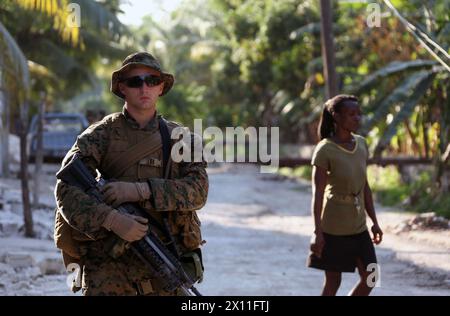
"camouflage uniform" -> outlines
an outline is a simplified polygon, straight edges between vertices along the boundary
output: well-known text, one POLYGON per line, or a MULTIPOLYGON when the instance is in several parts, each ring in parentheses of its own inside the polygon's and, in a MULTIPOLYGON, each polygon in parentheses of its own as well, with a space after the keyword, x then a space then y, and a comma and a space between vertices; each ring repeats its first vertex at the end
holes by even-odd
MULTIPOLYGON (((68 185, 58 180, 55 191, 58 210, 67 222, 76 230, 89 239, 80 243, 81 261, 83 265, 82 288, 84 295, 136 295, 142 293, 153 295, 173 295, 177 294, 163 292, 151 274, 137 257, 129 250, 117 259, 113 259, 107 252, 106 240, 111 233, 101 226, 112 207, 105 204, 99 204, 78 188, 68 185), (144 288, 143 292, 137 289, 144 288)), ((139 204, 160 222, 164 211, 168 214, 169 228, 179 248, 183 252, 197 248, 203 243, 199 227, 200 223, 195 211, 204 206, 208 192, 208 181, 205 162, 191 162, 171 163, 171 180, 163 179, 162 160, 162 148, 160 150, 131 166, 115 181, 148 182, 151 189, 151 198, 139 204)), ((157 115, 142 129, 124 108, 122 113, 114 113, 91 126, 79 136, 76 142, 64 159, 63 166, 77 153, 95 176, 97 168, 101 174, 108 174, 104 167, 117 156, 153 133, 159 133, 159 124, 157 115)), ((179 125, 173 122, 168 122, 169 133, 179 125)))

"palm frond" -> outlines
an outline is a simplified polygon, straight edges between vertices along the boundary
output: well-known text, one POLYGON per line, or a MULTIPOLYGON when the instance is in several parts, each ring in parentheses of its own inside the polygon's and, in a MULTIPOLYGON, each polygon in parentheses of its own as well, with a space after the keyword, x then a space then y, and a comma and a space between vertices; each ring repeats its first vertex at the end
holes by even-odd
POLYGON ((14 0, 15 3, 26 10, 35 10, 45 14, 53 18, 54 22, 54 27, 60 34, 64 41, 69 42, 74 46, 80 46, 83 50, 84 46, 80 32, 84 23, 91 25, 93 29, 97 29, 99 33, 107 35, 111 39, 119 40, 122 35, 130 34, 127 27, 120 22, 114 13, 109 11, 103 4, 94 0, 14 0), (81 18, 80 27, 68 27, 67 22, 71 17, 72 12, 68 10, 70 4, 75 4, 79 5, 81 18))
POLYGON ((89 49, 98 52, 102 57, 106 57, 114 59, 121 59, 132 52, 132 49, 119 44, 115 42, 111 41, 107 38, 101 37, 88 31, 82 30, 81 33, 84 42, 89 49))
POLYGON ((30 74, 33 78, 33 76, 41 78, 46 78, 52 80, 56 80, 57 78, 48 68, 42 65, 37 63, 30 60, 28 60, 28 65, 30 74))
POLYGON ((71 12, 67 9, 69 4, 69 0, 14 0, 13 2, 20 7, 27 10, 34 10, 45 14, 53 19, 54 25, 55 30, 57 30, 63 40, 70 43, 75 47, 78 46, 82 46, 82 42, 80 41, 79 28, 77 27, 68 27, 67 22, 71 16, 71 12))
POLYGON ((312 59, 307 63, 306 68, 309 74, 314 74, 320 72, 322 72, 323 68, 323 59, 321 56, 312 59))
POLYGON ((292 40, 296 40, 298 39, 305 34, 320 34, 320 23, 316 22, 314 22, 305 25, 291 32, 289 38, 292 40))
POLYGON ((79 4, 82 14, 82 23, 88 23, 93 26, 93 29, 97 29, 100 33, 106 34, 109 38, 117 40, 124 35, 129 35, 130 33, 128 29, 125 25, 120 22, 116 15, 108 10, 102 3, 92 0, 71 0, 71 2, 79 4))
POLYGON ((1 77, 6 76, 16 78, 22 83, 17 86, 23 86, 27 92, 30 86, 30 80, 29 71, 26 58, 14 39, 8 31, 0 21, 0 47, 2 52, 0 55, 0 69, 3 69, 0 73, 1 77))
POLYGON ((410 75, 394 89, 394 91, 386 97, 376 109, 372 117, 366 122, 361 130, 361 134, 365 135, 372 129, 374 125, 378 123, 380 120, 385 118, 390 111, 392 106, 399 103, 403 102, 410 97, 411 93, 418 85, 421 82, 430 75, 430 71, 423 70, 410 75))
POLYGON ((46 38, 37 38, 33 44, 35 48, 34 51, 39 52, 44 51, 48 53, 44 55, 39 53, 35 54, 30 54, 29 58, 42 65, 44 65, 54 73, 62 77, 67 76, 72 70, 76 69, 80 71, 85 71, 85 67, 84 67, 77 62, 77 60, 68 54, 60 47, 50 40, 46 38))
POLYGON ((284 110, 287 111, 285 107, 293 101, 289 99, 291 98, 290 97, 287 92, 283 90, 278 90, 280 91, 277 91, 272 101, 274 109, 274 112, 280 113, 284 110))
POLYGON ((366 79, 355 88, 351 89, 354 94, 359 94, 361 91, 366 89, 376 83, 379 79, 387 77, 391 75, 403 72, 409 70, 416 70, 422 68, 430 67, 437 64, 437 62, 432 60, 421 60, 420 59, 416 60, 403 62, 395 61, 369 75, 366 79))

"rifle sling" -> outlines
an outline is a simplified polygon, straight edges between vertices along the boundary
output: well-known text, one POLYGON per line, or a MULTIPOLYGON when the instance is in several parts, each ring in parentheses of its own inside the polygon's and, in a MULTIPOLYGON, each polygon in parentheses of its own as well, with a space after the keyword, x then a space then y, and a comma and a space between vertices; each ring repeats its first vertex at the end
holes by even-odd
MULTIPOLYGON (((171 159, 170 150, 171 152, 171 139, 167 124, 165 120, 160 116, 159 125, 162 142, 163 160, 163 169, 164 179, 168 179, 170 175, 171 159)), ((173 254, 178 258, 181 256, 175 242, 174 237, 170 232, 168 221, 168 216, 167 212, 163 212, 162 216, 164 225, 166 232, 166 234, 169 238, 173 254)), ((176 212, 174 212, 172 216, 176 216, 176 212)))

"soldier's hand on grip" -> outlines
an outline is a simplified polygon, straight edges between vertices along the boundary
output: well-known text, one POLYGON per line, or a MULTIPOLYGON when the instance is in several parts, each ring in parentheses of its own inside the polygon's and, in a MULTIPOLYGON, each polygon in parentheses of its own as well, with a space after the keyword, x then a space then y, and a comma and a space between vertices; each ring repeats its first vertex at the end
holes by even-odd
POLYGON ((105 200, 105 202, 115 208, 125 202, 135 202, 142 201, 149 198, 150 194, 150 189, 147 183, 143 182, 142 183, 136 182, 110 182, 103 186, 101 190, 105 200))
POLYGON ((113 232, 126 241, 131 242, 139 240, 143 238, 146 234, 148 230, 148 219, 138 216, 126 214, 121 213, 116 210, 114 210, 109 213, 104 222, 102 226, 113 232))

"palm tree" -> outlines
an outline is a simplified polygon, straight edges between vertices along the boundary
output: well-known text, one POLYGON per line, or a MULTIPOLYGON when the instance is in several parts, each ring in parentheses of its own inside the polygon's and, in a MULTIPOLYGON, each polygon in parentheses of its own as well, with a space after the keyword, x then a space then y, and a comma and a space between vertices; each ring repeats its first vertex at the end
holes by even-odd
POLYGON ((0 16, 2 20, 0 24, 0 92, 3 96, 5 110, 0 115, 6 123, 10 118, 10 104, 20 107, 20 120, 22 197, 24 210, 25 236, 30 237, 34 235, 29 198, 26 146, 26 139, 28 116, 28 106, 33 93, 33 87, 42 88, 41 82, 46 82, 62 76, 70 81, 72 88, 78 83, 79 89, 86 80, 91 83, 95 81, 88 71, 94 64, 94 59, 103 53, 107 56, 113 56, 123 51, 108 41, 119 41, 123 35, 128 34, 125 26, 120 23, 114 13, 118 12, 119 1, 115 1, 108 6, 93 0, 83 0, 69 1, 79 5, 83 12, 83 18, 81 22, 85 23, 87 31, 82 33, 78 27, 66 27, 66 22, 70 15, 67 9, 69 0, 5 0, 0 3, 0 16), (33 86, 30 81, 30 71, 37 68, 44 71, 32 73, 37 85, 33 86), (22 23, 17 23, 17 18, 22 18, 22 23), (31 57, 33 61, 27 59, 31 57))

